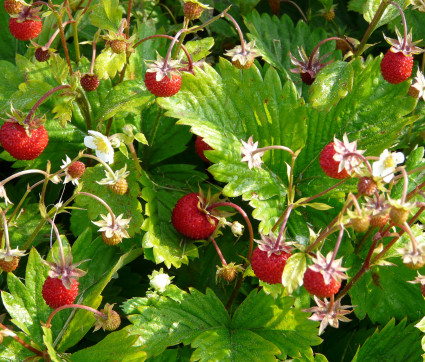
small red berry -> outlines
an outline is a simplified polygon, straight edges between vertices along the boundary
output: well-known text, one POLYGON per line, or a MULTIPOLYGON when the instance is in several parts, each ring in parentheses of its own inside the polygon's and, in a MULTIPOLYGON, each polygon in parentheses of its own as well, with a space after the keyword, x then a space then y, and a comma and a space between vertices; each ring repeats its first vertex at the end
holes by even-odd
POLYGON ((156 72, 146 72, 145 77, 145 83, 146 87, 149 91, 156 96, 161 97, 169 97, 174 95, 179 92, 182 82, 181 76, 177 74, 171 74, 171 80, 168 76, 164 76, 163 80, 157 81, 156 78, 156 72))
POLYGON ((10 272, 14 271, 18 267, 20 258, 17 256, 13 256, 12 260, 11 261, 7 261, 3 259, 0 260, 0 268, 4 271, 6 272, 10 272))
POLYGON ((413 64, 413 56, 411 55, 406 56, 401 52, 393 53, 390 48, 383 58, 381 62, 381 73, 384 79, 388 82, 392 84, 398 84, 405 81, 411 76, 413 64))
POLYGON ((23 8, 23 6, 22 2, 15 0, 5 0, 4 3, 4 7, 6 12, 10 15, 12 15, 20 13, 23 8))
POLYGON ((217 219, 211 216, 207 217, 206 213, 202 211, 198 208, 199 198, 199 193, 190 193, 178 200, 172 212, 172 221, 173 225, 178 232, 187 237, 194 240, 205 239, 212 235, 215 230, 218 223, 217 219))
POLYGON ((300 74, 301 79, 306 85, 310 85, 314 82, 315 78, 316 77, 312 77, 308 72, 303 73, 302 71, 300 74))
POLYGON ((252 255, 251 262, 251 266, 256 276, 261 280, 267 283, 272 284, 277 284, 282 282, 282 274, 287 260, 292 254, 282 251, 278 254, 272 253, 269 257, 267 252, 261 250, 257 247, 254 251, 252 255))
POLYGON ((47 61, 50 57, 50 53, 49 50, 44 50, 40 47, 36 49, 35 53, 35 57, 38 62, 43 62, 47 61))
POLYGON ((80 177, 84 174, 85 170, 85 165, 83 162, 79 161, 74 161, 68 168, 68 172, 70 176, 74 179, 80 179, 80 177))
POLYGON ((338 173, 339 162, 335 161, 333 157, 336 153, 333 142, 326 146, 322 151, 319 158, 319 162, 321 167, 325 174, 333 178, 338 179, 343 179, 349 177, 349 175, 345 169, 338 173))
POLYGON ((202 137, 198 136, 197 135, 195 142, 195 148, 196 152, 201 159, 205 162, 209 163, 210 162, 206 157, 204 154, 204 151, 209 150, 214 150, 205 142, 204 142, 202 137))
POLYGON ((377 184, 372 178, 368 177, 361 177, 358 182, 357 187, 359 193, 368 196, 372 196, 375 192, 377 189, 377 184))
POLYGON ((5 122, 0 129, 0 142, 3 148, 11 154, 15 158, 19 160, 32 160, 38 157, 43 151, 47 145, 49 140, 48 134, 44 126, 40 126, 32 130, 30 138, 25 131, 25 128, 20 124, 13 122, 5 122))
POLYGON ((88 92, 95 91, 98 87, 100 83, 100 82, 97 76, 93 74, 86 74, 80 79, 80 83, 83 89, 88 92))
POLYGON ((316 272, 308 268, 305 273, 303 281, 305 289, 311 294, 321 298, 328 298, 337 293, 341 286, 340 282, 332 278, 330 284, 325 284, 323 276, 320 272, 316 272))
POLYGON ((74 279, 72 279, 71 289, 67 289, 64 285, 60 278, 54 278, 48 277, 43 285, 42 291, 42 295, 47 305, 54 309, 62 306, 68 304, 72 304, 76 298, 78 294, 78 289, 79 283, 74 279))
POLYGON ((128 190, 128 183, 126 179, 124 178, 120 178, 115 184, 111 185, 110 186, 111 191, 116 194, 119 195, 124 195, 128 190))
POLYGON ((33 39, 37 37, 40 33, 42 29, 42 22, 39 16, 34 17, 36 20, 31 19, 20 22, 15 18, 9 18, 9 29, 11 33, 16 39, 25 41, 33 39))
POLYGON ((379 228, 386 225, 389 220, 390 216, 388 212, 382 214, 372 215, 370 221, 370 226, 373 227, 377 227, 379 228))

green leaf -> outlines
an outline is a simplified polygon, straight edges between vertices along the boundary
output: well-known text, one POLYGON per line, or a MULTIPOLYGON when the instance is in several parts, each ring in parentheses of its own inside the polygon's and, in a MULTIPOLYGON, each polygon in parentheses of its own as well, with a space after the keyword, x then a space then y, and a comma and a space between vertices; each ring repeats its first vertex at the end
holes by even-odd
POLYGON ((350 0, 348 4, 348 10, 355 11, 361 14, 363 14, 363 8, 367 1, 368 0, 350 0))
MULTIPOLYGON (((7 61, 14 61, 15 53, 17 50, 19 41, 14 38, 8 30, 7 32, 10 16, 4 11, 0 11, 0 28, 5 30, 0 33, 0 45, 2 61, 0 62, 7 61)), ((4 74, 0 71, 0 77, 4 74)))
POLYGON ((218 181, 227 183, 223 190, 224 195, 231 197, 242 196, 244 200, 250 200, 251 206, 260 209, 252 215, 262 221, 260 226, 266 233, 281 214, 286 192, 286 168, 282 166, 291 159, 289 153, 275 150, 266 153, 263 157, 265 165, 262 169, 249 169, 247 164, 241 162, 241 140, 247 141, 252 134, 254 141, 260 141, 259 147, 282 144, 296 151, 303 147, 306 139, 305 108, 302 101, 297 98, 296 90, 292 82, 287 82, 283 87, 275 70, 271 68, 267 71, 263 79, 259 71, 255 66, 241 73, 228 61, 221 59, 219 64, 222 77, 209 66, 196 70, 196 75, 184 74, 183 79, 182 91, 172 97, 157 100, 160 106, 168 110, 166 115, 180 119, 177 123, 191 126, 192 132, 201 136, 215 151, 209 151, 209 159, 216 163, 208 169, 218 181))
POLYGON ((144 248, 152 249, 153 254, 151 260, 160 263, 164 262, 169 269, 172 266, 179 267, 183 264, 188 264, 188 257, 198 257, 197 249, 191 240, 186 240, 178 233, 170 222, 171 218, 171 213, 178 200, 185 194, 189 192, 197 191, 197 185, 205 179, 205 174, 195 171, 192 165, 177 165, 166 165, 155 168, 151 173, 151 178, 143 177, 139 180, 143 184, 142 197, 147 203, 145 207, 145 212, 148 217, 145 221, 142 228, 146 231, 142 242, 144 248), (160 185, 168 185, 164 188, 160 185), (188 189, 189 187, 191 191, 184 191, 188 189))
POLYGON ((190 294, 184 293, 181 301, 162 297, 140 298, 134 298, 124 304, 124 312, 129 313, 136 313, 128 316, 133 325, 132 333, 139 334, 141 338, 140 342, 146 345, 146 351, 149 357, 160 354, 165 348, 182 342, 186 345, 190 343, 195 350, 191 358, 193 360, 232 361, 252 360, 257 361, 274 361, 276 355, 283 359, 287 356, 296 357, 302 354, 313 355, 310 346, 319 344, 321 340, 317 336, 317 323, 307 319, 307 314, 293 307, 294 299, 289 297, 282 297, 277 300, 263 292, 253 291, 239 307, 231 320, 223 305, 209 288, 205 295, 191 288, 190 294))
POLYGON ((307 267, 306 261, 306 257, 304 253, 297 253, 290 256, 286 262, 282 277, 282 283, 287 289, 290 295, 298 286, 302 285, 303 281, 303 277, 307 267))
MULTIPOLYGON (((13 104, 14 108, 19 110, 30 109, 43 95, 49 91, 53 87, 51 85, 43 81, 35 80, 29 80, 19 85, 19 90, 12 94, 10 101, 13 104)), ((5 105, 10 108, 10 104, 5 105)))
POLYGON ((100 80, 105 80, 109 78, 114 78, 117 72, 121 72, 126 62, 126 53, 117 54, 112 51, 110 47, 109 49, 104 50, 101 54, 97 56, 94 67, 94 72, 100 80))
POLYGON ((31 249, 27 265, 25 278, 26 286, 21 282, 19 278, 12 273, 8 273, 7 278, 9 293, 3 291, 1 293, 4 306, 12 318, 11 321, 24 332, 31 336, 32 341, 41 348, 44 343, 44 339, 41 324, 46 322, 51 310, 45 303, 42 297, 42 287, 47 275, 48 267, 42 263, 41 258, 36 249, 31 249))
MULTIPOLYGON (((23 346, 14 339, 12 338, 5 338, 0 345, 0 358, 2 361, 6 361, 10 362, 15 361, 17 362, 24 361, 26 358, 34 356, 34 353, 23 346)), ((18 332, 15 332, 21 339, 30 344, 30 340, 26 334, 18 332)))
POLYGON ((42 329, 44 334, 43 341, 44 339, 44 344, 47 348, 47 351, 50 358, 53 362, 61 362, 62 360, 57 354, 53 346, 52 333, 51 329, 43 326, 42 329))
POLYGON ((138 361, 143 362, 146 358, 146 352, 143 351, 144 346, 135 346, 138 339, 138 335, 130 335, 128 327, 118 331, 110 333, 101 341, 94 346, 80 350, 72 354, 71 359, 72 362, 103 361, 121 361, 125 362, 132 361, 138 361))
POLYGON ((147 91, 143 83, 129 80, 121 83, 112 88, 101 105, 97 113, 97 121, 100 122, 110 118, 121 112, 127 112, 139 114, 145 105, 155 97, 151 93, 147 91))
MULTIPOLYGON (((214 37, 207 37, 200 40, 193 41, 189 41, 184 44, 190 54, 192 58, 193 62, 195 62, 207 57, 210 53, 210 49, 214 46, 214 37)), ((188 60, 186 54, 181 50, 179 54, 186 62, 188 60)))
POLYGON ((18 88, 21 83, 25 81, 23 74, 18 71, 16 66, 9 62, 3 61, 5 60, 0 60, 0 113, 10 112, 10 99, 13 94, 18 88))
POLYGON ((122 17, 122 11, 119 5, 119 0, 101 0, 95 8, 91 12, 89 17, 92 25, 101 29, 117 32, 120 26, 122 17))
POLYGON ((50 62, 51 71, 53 76, 59 84, 63 84, 65 81, 69 73, 69 68, 67 63, 66 60, 59 56, 52 56, 50 62))
POLYGON ((317 108, 323 111, 328 111, 331 107, 336 105, 340 99, 345 97, 352 89, 353 83, 354 70, 351 64, 341 61, 337 61, 327 66, 319 72, 317 77, 310 88, 310 101, 313 107, 317 108))
MULTIPOLYGON (((396 260, 391 261, 399 266, 377 266, 365 273, 349 292, 352 300, 351 304, 358 305, 354 310, 359 319, 363 319, 367 314, 372 322, 387 323, 392 317, 400 320, 407 316, 408 320, 413 321, 417 320, 425 314, 425 308, 419 285, 407 282, 414 280, 417 273, 403 265, 402 261, 396 260)), ((357 257, 350 256, 347 266, 354 264, 348 272, 350 277, 361 267, 362 263, 357 257)))
MULTIPOLYGON (((367 0, 363 7, 364 17, 365 20, 370 23, 372 20, 381 3, 381 0, 367 0)), ((390 22, 392 20, 400 15, 399 10, 394 6, 389 4, 389 5, 383 13, 375 29, 390 22)), ((404 0, 394 0, 394 2, 401 6, 402 10, 405 7, 406 1, 404 0)))
POLYGON ((381 330, 377 329, 375 333, 367 339, 365 343, 359 348, 352 362, 371 361, 414 361, 418 361, 422 352, 421 348, 419 331, 411 324, 406 326, 406 319, 404 319, 397 325, 395 325, 395 321, 393 317, 381 330))

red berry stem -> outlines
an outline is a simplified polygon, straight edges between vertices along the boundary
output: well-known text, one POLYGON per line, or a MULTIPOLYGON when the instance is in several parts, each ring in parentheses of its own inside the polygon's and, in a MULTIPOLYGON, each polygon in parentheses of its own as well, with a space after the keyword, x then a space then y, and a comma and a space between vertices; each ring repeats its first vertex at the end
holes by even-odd
POLYGON ((66 304, 62 306, 55 309, 49 316, 45 324, 46 328, 51 328, 51 321, 54 316, 60 311, 66 309, 83 309, 98 315, 106 320, 107 319, 107 315, 99 311, 98 310, 88 306, 77 304, 66 304))
POLYGON ((132 8, 132 0, 129 0, 127 12, 126 33, 127 40, 130 36, 130 20, 132 8))
POLYGON ((242 32, 238 24, 234 18, 229 14, 227 12, 223 14, 226 17, 232 22, 239 36, 241 44, 242 54, 244 55, 246 54, 245 43, 242 32))
POLYGON ((222 263, 222 265, 226 266, 228 265, 218 245, 215 240, 211 235, 209 239, 212 241, 212 242, 214 246, 215 247, 218 254, 222 263))
POLYGON ((65 267, 66 263, 65 262, 65 258, 62 241, 60 235, 59 231, 53 220, 48 217, 47 216, 47 221, 51 224, 54 231, 56 235, 58 241, 59 247, 59 252, 61 261, 62 269, 63 273, 65 271, 65 267))
POLYGON ((401 225, 397 225, 401 228, 408 234, 411 240, 414 254, 416 254, 418 249, 418 244, 417 240, 412 231, 408 223, 406 221, 405 223, 401 225))
POLYGON ((309 58, 309 60, 308 67, 311 68, 312 62, 313 62, 315 53, 317 52, 320 47, 320 46, 329 41, 335 40, 339 40, 342 41, 347 44, 352 53, 354 54, 354 50, 352 49, 351 44, 344 39, 340 37, 329 37, 319 42, 313 50, 309 58))
MULTIPOLYGON (((43 46, 46 48, 50 48, 50 46, 58 34, 59 34, 60 30, 58 27, 54 33, 47 43, 43 46)), ((67 24, 74 23, 74 20, 69 20, 63 23, 64 28, 67 24)))
POLYGON ((294 204, 290 204, 287 208, 285 213, 285 217, 283 221, 282 225, 277 238, 276 240, 275 247, 276 248, 278 247, 281 241, 283 234, 284 230, 286 227, 287 222, 289 219, 289 217, 293 208, 294 204))
MULTIPOLYGON (((164 38, 172 40, 175 39, 171 36, 162 34, 155 34, 157 35, 152 35, 144 38, 140 40, 134 44, 133 48, 135 48, 142 43, 150 39, 157 38, 164 38)), ((181 45, 181 46, 186 55, 188 59, 189 65, 189 71, 192 71, 193 69, 193 61, 191 56, 186 47, 182 44, 181 45)))
POLYGON ((280 2, 284 2, 292 4, 293 6, 297 8, 297 9, 300 13, 303 18, 303 19, 306 23, 307 24, 308 24, 308 20, 305 14, 302 10, 294 1, 288 0, 280 0, 280 2))
POLYGON ((122 34, 125 26, 126 26, 126 19, 122 19, 120 26, 117 32, 118 34, 122 34))
POLYGON ((358 215, 362 215, 362 212, 360 206, 356 197, 350 192, 347 198, 347 200, 351 200, 353 203, 358 214, 358 215))
POLYGON ((33 3, 32 2, 31 6, 44 5, 52 10, 54 10, 54 9, 50 4, 43 1, 37 1, 33 3))
POLYGON ((8 254, 9 255, 11 250, 10 247, 9 235, 8 228, 8 222, 5 215, 4 211, 1 208, 0 210, 1 216, 3 224, 4 234, 5 238, 6 254, 8 254))
POLYGON ((65 55, 70 72, 71 77, 73 75, 73 71, 69 54, 66 41, 62 20, 62 15, 59 14, 54 7, 52 2, 53 1, 49 0, 49 3, 51 7, 52 11, 55 16, 57 20, 58 26, 60 30, 61 39, 62 47, 63 45, 65 55))
POLYGON ((404 31, 403 36, 403 41, 402 48, 404 49, 406 44, 407 34, 407 23, 405 17, 405 15, 400 5, 392 1, 391 1, 388 3, 396 7, 399 11, 401 15, 403 24, 404 31))
MULTIPOLYGON (((90 158, 88 159, 93 159, 100 163, 107 169, 109 173, 113 174, 114 172, 110 166, 105 162, 96 156, 88 154, 81 154, 81 157, 90 158)), ((77 161, 80 157, 77 157, 76 159, 71 162, 77 161)))
POLYGON ((365 33, 359 45, 356 50, 355 56, 357 57, 361 55, 365 49, 366 44, 371 35, 376 28, 382 16, 388 5, 389 5, 387 0, 382 0, 376 12, 365 33))
POLYGON ((42 96, 34 105, 29 112, 26 118, 25 117, 25 122, 30 122, 37 108, 52 94, 63 89, 70 88, 72 87, 69 85, 61 85, 51 89, 42 96))
POLYGON ((292 155, 290 156, 294 156, 294 152, 289 148, 285 146, 279 145, 271 145, 273 146, 268 146, 256 149, 256 150, 252 152, 252 155, 254 155, 260 152, 264 152, 270 150, 283 150, 288 152, 292 155))
POLYGON ((96 44, 100 33, 98 31, 94 36, 92 46, 92 56, 90 70, 90 75, 93 75, 95 61, 96 59, 96 44))
POLYGON ((13 338, 14 339, 24 347, 28 349, 28 350, 41 357, 45 357, 43 352, 38 350, 27 343, 23 340, 11 330, 1 323, 0 324, 0 328, 5 331, 7 331, 7 335, 13 338))
POLYGON ((328 264, 326 268, 326 270, 329 270, 332 265, 333 261, 334 261, 340 246, 342 240, 343 232, 344 234, 344 229, 343 225, 340 225, 339 227, 340 229, 334 251, 333 252, 332 257, 328 264))
POLYGON ((46 172, 41 170, 35 169, 31 169, 29 170, 24 170, 12 175, 5 179, 0 182, 0 186, 4 186, 5 184, 13 179, 21 176, 27 174, 39 173, 44 175, 45 177, 49 177, 50 175, 46 172))
POLYGON ((393 172, 398 172, 396 171, 400 170, 402 174, 404 179, 403 190, 401 198, 401 204, 404 204, 406 200, 408 189, 408 175, 404 167, 399 167, 393 172))
POLYGON ((93 194, 85 192, 80 191, 77 195, 83 195, 88 196, 93 198, 106 207, 108 211, 111 215, 112 221, 112 227, 115 227, 115 215, 110 207, 104 200, 97 196, 93 194))

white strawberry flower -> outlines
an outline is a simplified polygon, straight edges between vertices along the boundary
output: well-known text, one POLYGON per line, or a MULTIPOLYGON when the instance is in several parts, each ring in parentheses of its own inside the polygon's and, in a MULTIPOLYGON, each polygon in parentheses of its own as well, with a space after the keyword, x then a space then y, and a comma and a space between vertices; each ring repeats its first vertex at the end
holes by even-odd
POLYGON ((404 154, 400 152, 391 152, 386 149, 381 153, 379 161, 374 162, 372 166, 372 173, 374 177, 382 177, 384 182, 388 183, 392 180, 394 176, 394 172, 398 164, 404 163, 405 158, 404 154))
POLYGON ((258 141, 254 143, 253 140, 253 136, 252 136, 248 139, 247 143, 242 140, 241 140, 243 147, 242 146, 242 151, 243 157, 241 161, 243 162, 247 162, 250 170, 254 167, 259 168, 261 168, 261 165, 263 162, 261 158, 263 156, 264 152, 258 152, 254 153, 258 148, 258 141))
POLYGON ((113 163, 114 159, 114 151, 112 147, 111 143, 108 138, 99 132, 91 130, 87 132, 92 136, 86 136, 84 139, 84 143, 86 147, 90 148, 95 150, 96 156, 106 163, 113 163))

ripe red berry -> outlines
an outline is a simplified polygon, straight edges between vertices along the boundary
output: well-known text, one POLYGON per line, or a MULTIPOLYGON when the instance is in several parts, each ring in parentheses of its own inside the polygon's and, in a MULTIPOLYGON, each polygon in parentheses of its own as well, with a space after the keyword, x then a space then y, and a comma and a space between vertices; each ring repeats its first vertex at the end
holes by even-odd
POLYGON ((74 161, 68 168, 68 172, 71 177, 75 179, 78 179, 84 174, 85 170, 85 165, 83 162, 79 161, 74 161))
POLYGON ((5 0, 4 3, 4 7, 6 12, 10 15, 12 15, 20 13, 23 8, 23 4, 19 1, 15 0, 5 0))
POLYGON ((44 50, 40 47, 36 49, 35 53, 35 57, 38 62, 43 62, 47 61, 50 57, 50 53, 48 50, 44 50))
POLYGON ((338 292, 341 286, 340 282, 332 278, 330 284, 325 284, 323 276, 320 272, 316 272, 308 268, 305 273, 303 281, 305 289, 311 294, 321 298, 326 298, 330 297, 338 292))
POLYGON ((188 1, 189 2, 185 2, 183 10, 184 12, 185 17, 189 20, 194 20, 200 18, 204 9, 203 7, 198 4, 197 3, 188 1))
POLYGON ((161 81, 156 81, 156 72, 146 72, 145 77, 145 83, 146 87, 150 92, 156 96, 161 97, 169 97, 174 95, 180 91, 182 81, 181 76, 176 74, 172 74, 171 79, 166 75, 161 81))
POLYGON ((339 162, 335 161, 333 157, 336 153, 333 142, 326 146, 322 151, 319 158, 319 162, 321 167, 325 174, 333 178, 338 179, 343 179, 349 177, 349 175, 345 169, 338 173, 339 162))
POLYGON ((394 53, 389 49, 385 55, 381 62, 381 73, 384 79, 388 82, 392 84, 397 84, 402 82, 406 80, 411 76, 413 64, 413 55, 406 56, 401 52, 394 53))
POLYGON ((173 225, 178 232, 187 237, 195 240, 206 239, 213 234, 218 223, 217 219, 213 217, 207 217, 207 215, 198 208, 199 198, 199 193, 190 193, 179 199, 172 212, 172 221, 173 225))
POLYGON ((48 134, 44 126, 41 126, 31 131, 31 136, 29 137, 25 131, 25 128, 20 124, 12 122, 5 122, 0 129, 0 142, 3 148, 11 154, 15 158, 19 160, 32 160, 38 157, 43 151, 47 145, 49 139, 48 134))
POLYGON ((76 298, 78 294, 78 289, 79 283, 74 278, 72 281, 71 288, 68 290, 62 283, 61 279, 48 277, 43 285, 42 291, 42 295, 47 305, 54 309, 67 304, 72 304, 76 298))
POLYGON ((18 267, 20 258, 17 256, 13 256, 12 260, 11 261, 7 261, 3 259, 1 260, 0 261, 0 267, 3 271, 7 272, 11 272, 15 270, 18 267))
POLYGON ((105 244, 109 245, 114 246, 120 243, 122 240, 119 235, 118 235, 114 233, 111 237, 107 237, 104 230, 101 235, 103 240, 105 244))
POLYGON ((195 148, 196 152, 201 159, 205 162, 209 163, 210 162, 206 157, 204 154, 204 151, 209 150, 214 150, 205 142, 204 142, 202 137, 198 136, 197 135, 195 142, 195 148))
POLYGON ((372 178, 368 177, 361 177, 358 182, 357 187, 359 193, 368 196, 372 196, 375 192, 377 188, 377 184, 376 183, 372 178))
POLYGON ((94 75, 88 74, 86 74, 80 79, 80 83, 83 89, 88 92, 95 91, 98 87, 100 83, 98 78, 97 76, 93 74, 94 75))
POLYGON ((124 40, 120 40, 118 39, 110 42, 110 46, 112 51, 117 54, 121 54, 122 53, 126 50, 127 46, 126 42, 124 40))
POLYGON ((36 16, 37 21, 32 19, 30 20, 25 20, 20 22, 15 18, 9 18, 9 29, 11 33, 16 39, 25 41, 33 39, 37 37, 40 33, 42 29, 42 22, 40 17, 36 16))
POLYGON ((116 194, 119 195, 124 195, 128 190, 128 183, 126 179, 124 178, 120 178, 115 184, 111 185, 110 186, 111 191, 116 194))
POLYGON ((272 284, 277 284, 282 282, 282 274, 287 260, 292 254, 282 251, 278 254, 272 253, 269 257, 267 252, 261 250, 257 247, 254 251, 252 255, 251 262, 251 266, 256 276, 261 280, 267 283, 272 284))

